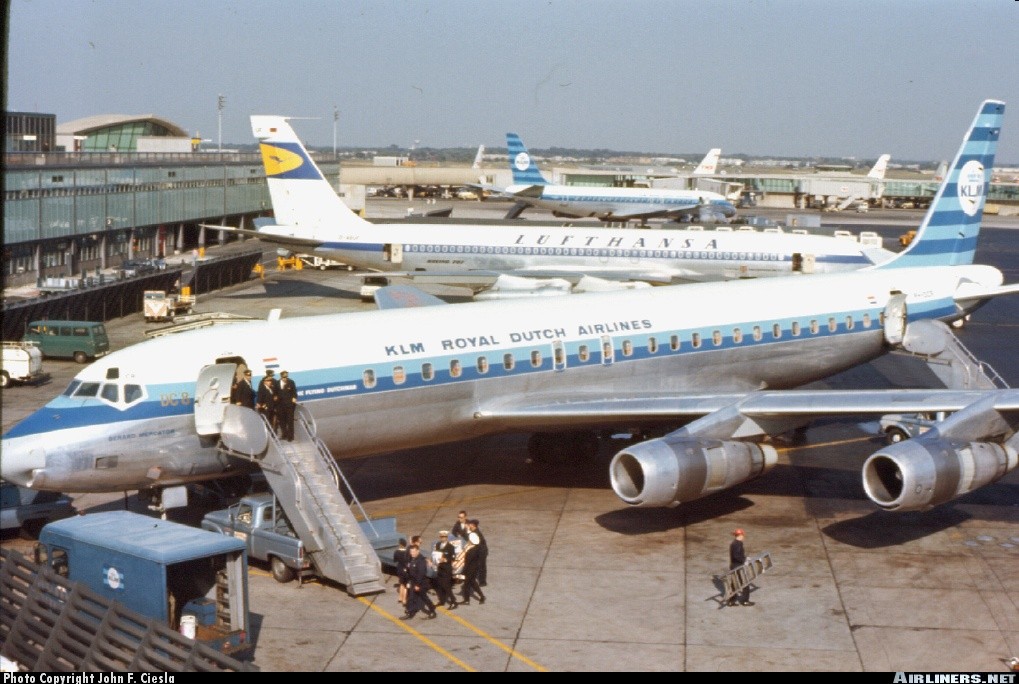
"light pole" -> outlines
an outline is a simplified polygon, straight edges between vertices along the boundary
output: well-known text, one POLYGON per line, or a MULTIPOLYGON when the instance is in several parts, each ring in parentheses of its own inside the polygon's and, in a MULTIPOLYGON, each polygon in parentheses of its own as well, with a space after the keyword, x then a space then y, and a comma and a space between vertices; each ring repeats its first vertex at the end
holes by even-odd
POLYGON ((339 112, 338 108, 334 105, 333 126, 333 145, 334 159, 338 158, 337 157, 337 131, 339 112))
POLYGON ((218 149, 219 153, 222 153, 222 114, 225 103, 225 97, 219 93, 217 105, 218 113, 218 149))

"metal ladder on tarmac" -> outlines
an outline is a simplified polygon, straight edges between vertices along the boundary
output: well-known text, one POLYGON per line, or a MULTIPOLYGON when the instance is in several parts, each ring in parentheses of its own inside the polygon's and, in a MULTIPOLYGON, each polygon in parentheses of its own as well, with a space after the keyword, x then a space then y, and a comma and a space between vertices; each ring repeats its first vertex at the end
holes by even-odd
POLYGON ((375 550, 363 531, 351 507, 355 506, 366 521, 370 521, 325 444, 317 437, 314 421, 307 409, 298 404, 295 421, 295 442, 280 441, 265 419, 252 409, 233 405, 226 405, 219 449, 225 454, 258 462, 297 535, 302 541, 318 574, 343 585, 350 595, 357 596, 385 591, 381 563, 375 550), (350 505, 341 493, 341 484, 352 498, 350 505))
POLYGON ((773 566, 770 553, 766 552, 758 556, 748 559, 744 565, 728 571, 715 575, 715 579, 722 583, 722 601, 723 605, 736 596, 745 588, 751 585, 756 578, 763 574, 773 566))

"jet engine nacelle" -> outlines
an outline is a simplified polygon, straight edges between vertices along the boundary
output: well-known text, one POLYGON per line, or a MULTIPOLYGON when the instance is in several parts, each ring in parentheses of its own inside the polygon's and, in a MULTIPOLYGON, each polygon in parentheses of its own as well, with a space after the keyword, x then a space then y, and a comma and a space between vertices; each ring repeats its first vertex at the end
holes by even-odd
POLYGON ((667 506, 672 507, 736 485, 762 474, 777 462, 777 452, 772 446, 747 442, 735 441, 676 439, 665 437, 642 442, 620 452, 613 459, 610 466, 610 478, 615 493, 628 504, 641 507, 667 506))
POLYGON ((909 511, 922 510, 941 504, 999 479, 1015 468, 1019 460, 1016 450, 1012 446, 983 442, 952 442, 942 438, 925 439, 920 437, 891 445, 869 457, 863 466, 863 485, 868 497, 879 506, 890 511, 909 511))

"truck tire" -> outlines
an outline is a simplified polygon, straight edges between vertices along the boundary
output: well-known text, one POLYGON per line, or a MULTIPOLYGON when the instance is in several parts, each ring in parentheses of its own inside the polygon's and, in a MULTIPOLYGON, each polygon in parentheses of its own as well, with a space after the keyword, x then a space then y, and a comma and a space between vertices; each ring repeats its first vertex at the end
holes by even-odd
POLYGON ((0 371, 0 387, 7 388, 11 384, 10 377, 7 371, 0 371))
POLYGON ((293 580, 295 576, 294 570, 286 565, 279 557, 270 557, 270 563, 271 571, 274 579, 278 582, 283 583, 287 583, 293 580))
POLYGON ((80 364, 84 364, 88 361, 88 357, 86 353, 82 351, 76 351, 73 355, 74 361, 80 364))

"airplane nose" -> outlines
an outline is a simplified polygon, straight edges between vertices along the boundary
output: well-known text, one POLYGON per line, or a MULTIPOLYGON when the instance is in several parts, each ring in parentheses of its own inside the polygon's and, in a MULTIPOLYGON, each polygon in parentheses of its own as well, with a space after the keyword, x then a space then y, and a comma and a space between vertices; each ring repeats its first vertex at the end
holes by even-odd
POLYGON ((0 479, 22 486, 30 487, 36 470, 44 469, 46 458, 44 449, 38 444, 37 436, 34 440, 30 438, 4 439, 0 445, 0 452, 2 456, 0 460, 0 479))

